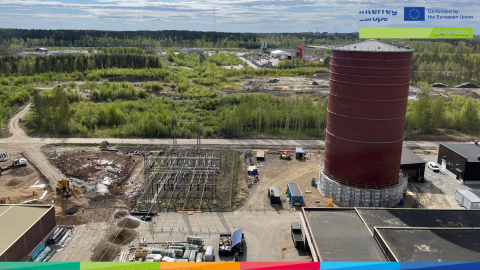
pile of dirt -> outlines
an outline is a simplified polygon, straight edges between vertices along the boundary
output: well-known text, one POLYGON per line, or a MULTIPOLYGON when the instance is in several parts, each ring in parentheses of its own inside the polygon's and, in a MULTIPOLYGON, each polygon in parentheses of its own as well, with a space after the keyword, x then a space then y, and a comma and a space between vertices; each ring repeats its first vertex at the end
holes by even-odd
POLYGON ((101 240, 94 249, 91 259, 92 262, 98 262, 100 261, 105 262, 109 262, 119 254, 121 249, 120 249, 118 245, 114 244, 112 244, 104 240, 101 240))
POLYGON ((117 222, 117 226, 127 228, 134 229, 140 226, 140 222, 129 218, 123 218, 117 222))
POLYGON ((127 181, 135 165, 132 160, 131 156, 122 153, 110 152, 64 152, 54 160, 54 164, 67 176, 79 179, 87 182, 90 186, 95 185, 95 189, 98 193, 103 195, 108 194, 113 194, 117 195, 123 193, 122 185, 127 181))
POLYGON ((22 181, 18 179, 13 179, 5 183, 6 186, 15 186, 20 184, 24 181, 22 181))
POLYGON ((114 215, 114 216, 116 219, 126 217, 128 215, 128 211, 122 210, 117 212, 114 215))
POLYGON ((114 244, 122 245, 126 245, 133 240, 136 234, 136 231, 132 229, 123 227, 125 228, 115 228, 111 229, 109 234, 106 237, 108 241, 113 243, 114 244))
POLYGON ((13 169, 10 174, 11 175, 21 177, 29 175, 36 172, 35 171, 33 168, 25 167, 21 167, 19 168, 13 169))

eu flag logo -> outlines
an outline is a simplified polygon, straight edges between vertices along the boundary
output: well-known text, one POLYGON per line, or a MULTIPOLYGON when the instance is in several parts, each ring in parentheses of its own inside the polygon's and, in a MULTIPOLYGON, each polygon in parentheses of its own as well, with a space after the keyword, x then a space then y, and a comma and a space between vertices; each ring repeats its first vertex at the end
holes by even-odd
POLYGON ((425 7, 404 7, 404 21, 425 21, 425 7))

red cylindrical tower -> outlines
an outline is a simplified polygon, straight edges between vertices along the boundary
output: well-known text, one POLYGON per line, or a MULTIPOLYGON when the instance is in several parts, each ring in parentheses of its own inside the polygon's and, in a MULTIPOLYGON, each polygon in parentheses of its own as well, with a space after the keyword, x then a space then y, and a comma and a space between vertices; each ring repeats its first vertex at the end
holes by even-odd
POLYGON ((366 41, 332 49, 330 73, 330 84, 328 104, 324 169, 323 173, 332 180, 346 186, 371 189, 382 189, 396 186, 399 182, 399 175, 410 77, 413 53, 412 49, 388 44, 374 40, 366 41))

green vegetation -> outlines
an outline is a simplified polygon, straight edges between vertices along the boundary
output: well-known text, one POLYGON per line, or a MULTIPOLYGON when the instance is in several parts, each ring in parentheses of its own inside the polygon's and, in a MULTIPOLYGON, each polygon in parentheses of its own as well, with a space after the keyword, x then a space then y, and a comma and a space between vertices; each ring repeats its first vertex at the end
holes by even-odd
POLYGON ((268 41, 268 48, 295 48, 303 43, 315 45, 351 43, 358 40, 358 33, 340 33, 314 36, 307 33, 244 33, 210 32, 175 30, 153 31, 110 31, 88 30, 52 30, 30 29, 0 29, 0 36, 3 40, 0 44, 0 50, 42 47, 133 47, 148 49, 154 49, 158 47, 178 47, 217 48, 239 48, 256 49, 260 47, 262 38, 268 41))
POLYGON ((105 54, 130 54, 141 55, 145 52, 141 49, 139 48, 135 48, 117 47, 108 47, 106 48, 102 48, 101 51, 105 54))
POLYGON ((109 54, 79 55, 69 54, 63 55, 44 57, 38 57, 34 58, 29 56, 24 57, 20 56, 5 56, 0 58, 0 76, 29 76, 37 74, 52 72, 61 73, 84 72, 97 69, 120 68, 131 68, 135 69, 148 68, 162 68, 159 57, 153 55, 109 54))
POLYGON ((452 87, 461 83, 467 82, 480 83, 480 54, 443 53, 438 54, 431 52, 427 52, 423 53, 415 53, 413 61, 411 83, 416 84, 423 82, 427 82, 430 84, 436 82, 441 82, 452 87))
POLYGON ((423 82, 421 91, 417 95, 418 100, 414 101, 409 101, 407 110, 406 127, 406 134, 430 134, 441 128, 451 129, 463 132, 476 133, 480 130, 480 100, 454 95, 449 95, 449 99, 441 97, 433 97, 430 92, 432 88, 423 82))

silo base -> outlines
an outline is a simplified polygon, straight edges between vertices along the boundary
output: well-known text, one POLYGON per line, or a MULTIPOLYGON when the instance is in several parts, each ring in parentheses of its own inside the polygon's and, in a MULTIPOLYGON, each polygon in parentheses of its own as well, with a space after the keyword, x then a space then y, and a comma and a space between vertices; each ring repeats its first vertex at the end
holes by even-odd
POLYGON ((350 207, 392 207, 399 203, 407 189, 408 182, 401 172, 399 172, 399 183, 392 187, 381 189, 374 189, 360 188, 344 185, 333 180, 323 173, 323 169, 321 165, 319 166, 318 189, 321 194, 328 198, 332 198, 334 202, 350 207))

